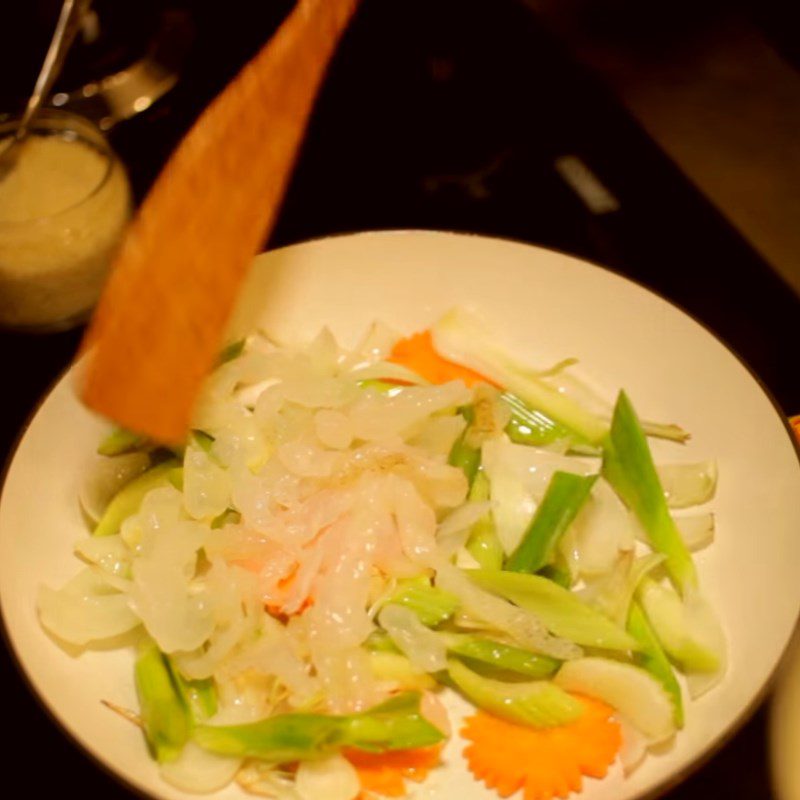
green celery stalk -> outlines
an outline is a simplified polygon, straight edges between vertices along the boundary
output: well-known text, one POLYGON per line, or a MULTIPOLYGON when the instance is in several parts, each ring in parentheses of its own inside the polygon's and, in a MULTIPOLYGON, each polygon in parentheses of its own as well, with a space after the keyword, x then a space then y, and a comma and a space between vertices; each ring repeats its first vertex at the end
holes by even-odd
POLYGON ((651 545, 656 551, 664 554, 667 572, 678 590, 683 594, 698 587, 698 578, 692 556, 686 547, 669 510, 644 432, 628 397, 623 390, 619 395, 615 407, 609 434, 604 445, 602 473, 622 499, 636 515, 648 536, 651 545))
POLYGON ((506 561, 505 569, 513 572, 532 573, 537 572, 552 561, 558 542, 572 523, 587 499, 598 476, 584 476, 556 470, 553 474, 544 496, 518 546, 506 561))
POLYGON ((570 589, 573 583, 573 577, 569 569, 562 559, 557 558, 556 563, 547 565, 537 572, 538 574, 552 581, 558 585, 566 589, 570 589))
POLYGON ((397 589, 386 601, 386 605, 390 603, 401 605, 413 611, 424 625, 431 627, 435 627, 451 617, 461 603, 455 595, 430 585, 429 579, 424 576, 414 578, 399 581, 397 589))
POLYGON ((481 449, 468 444, 469 425, 456 440, 451 449, 448 458, 448 463, 452 466, 461 468, 467 477, 468 483, 471 486, 475 478, 481 463, 481 449))
POLYGON ((173 680, 171 671, 166 659, 152 640, 146 640, 140 647, 134 668, 136 689, 139 700, 141 721, 148 745, 155 759, 160 763, 176 760, 188 740, 190 731, 190 723, 187 710, 173 680))
POLYGON ((545 577, 501 570, 464 570, 470 579, 483 588, 508 600, 537 616, 553 634, 568 639, 577 644, 605 649, 623 651, 635 650, 639 648, 638 642, 628 633, 605 616, 585 603, 576 595, 545 577))
POLYGON ((638 583, 637 598, 660 644, 671 659, 679 665, 684 673, 719 673, 724 667, 724 635, 716 615, 698 590, 691 590, 682 598, 670 584, 661 584, 646 576, 638 583))
POLYGON ((640 642, 641 650, 633 656, 635 663, 644 669, 659 681, 672 700, 674 708, 674 720, 677 727, 682 729, 684 722, 684 713, 681 688, 670 663, 660 644, 656 635, 646 616, 638 603, 634 601, 630 605, 627 627, 628 632, 640 642))
POLYGON ((365 640, 364 645, 368 651, 373 652, 400 653, 399 649, 389 635, 384 630, 376 629, 365 640))
POLYGON ((569 437, 571 433, 566 427, 555 422, 542 412, 532 408, 515 395, 509 392, 503 392, 500 399, 511 409, 511 418, 505 429, 506 433, 513 442, 533 446, 543 446, 569 437))
POLYGON ((171 658, 164 657, 174 685, 182 702, 189 713, 191 722, 199 723, 213 716, 217 711, 218 706, 216 689, 213 679, 191 680, 183 677, 171 658))
POLYGON ((364 712, 348 715, 331 715, 296 713, 282 714, 252 723, 227 726, 199 726, 194 730, 193 739, 200 747, 222 755, 259 758, 275 763, 314 759, 336 752, 344 747, 352 747, 372 752, 409 749, 437 744, 446 737, 420 713, 420 692, 404 692, 364 712))
POLYGON ((102 441, 96 450, 99 455, 112 456, 133 452, 144 448, 149 444, 149 439, 143 435, 138 434, 121 427, 115 427, 102 441))
MULTIPOLYGON (((501 569, 504 557, 504 552, 496 531, 491 511, 489 511, 475 523, 466 544, 466 549, 483 569, 501 569)), ((479 470, 471 487, 469 495, 470 500, 476 502, 484 502, 490 500, 490 483, 484 471, 479 470)))
POLYGON ((436 350, 446 358, 473 369, 569 430, 581 441, 593 445, 600 445, 607 435, 608 427, 606 421, 555 389, 522 366, 491 342, 482 326, 467 312, 455 308, 443 316, 431 329, 436 350))
POLYGON ((170 459, 153 467, 125 485, 113 498, 93 531, 94 536, 105 536, 117 534, 123 521, 137 512, 145 496, 153 489, 167 485, 175 477, 175 470, 179 469, 179 462, 174 459, 170 459))
POLYGON ((503 682, 479 675, 457 660, 449 660, 448 665, 448 675, 453 684, 471 701, 480 708, 505 719, 535 728, 545 728, 571 723, 583 714, 584 706, 579 700, 548 681, 542 680, 527 682, 503 682))
POLYGON ((533 678, 547 678, 556 672, 560 665, 558 660, 517 647, 475 635, 444 633, 448 652, 461 658, 488 666, 498 670, 513 672, 533 678))

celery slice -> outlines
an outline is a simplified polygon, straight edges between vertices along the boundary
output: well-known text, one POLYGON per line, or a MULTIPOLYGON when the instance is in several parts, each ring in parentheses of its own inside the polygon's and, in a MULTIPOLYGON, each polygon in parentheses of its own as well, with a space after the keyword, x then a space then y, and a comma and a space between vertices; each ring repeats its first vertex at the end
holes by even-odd
POLYGON ((466 570, 466 574, 479 586, 512 602, 537 616, 554 635, 568 639, 577 644, 605 649, 622 651, 637 650, 639 646, 636 640, 624 630, 602 614, 586 604, 575 594, 542 576, 496 570, 466 570))
POLYGON ((191 680, 183 677, 171 658, 164 657, 177 692, 189 714, 192 722, 197 723, 207 720, 217 712, 218 705, 216 687, 213 679, 191 680))
POLYGON ((449 660, 448 665, 448 677, 464 695, 477 706, 500 717, 535 728, 545 728, 571 723, 582 715, 584 708, 579 700, 548 681, 543 680, 528 682, 504 682, 481 676, 456 660, 449 660))
POLYGON ((608 432, 608 426, 606 422, 571 399, 563 395, 516 362, 499 348, 493 345, 482 326, 464 310, 454 309, 442 317, 432 328, 435 349, 446 358, 473 369, 496 383, 531 406, 540 410, 554 421, 568 429, 579 439, 593 445, 600 445, 608 432))
POLYGON ((660 643, 671 659, 678 663, 684 672, 715 674, 724 670, 725 640, 717 619, 705 600, 695 588, 682 597, 668 584, 662 585, 646 577, 639 584, 638 599, 660 643))
MULTIPOLYGON (((489 510, 473 527, 466 545, 467 550, 481 567, 485 569, 497 569, 501 568, 504 556, 502 545, 498 537, 491 512, 489 510)), ((484 471, 479 470, 471 487, 469 497, 470 501, 481 502, 488 501, 490 497, 490 483, 484 471)))
POLYGON ((145 448, 149 443, 149 439, 143 435, 138 434, 121 427, 115 427, 102 441, 97 449, 97 454, 108 456, 113 456, 136 451, 145 448))
POLYGON ((421 695, 417 692, 404 692, 364 712, 348 715, 334 715, 291 713, 274 716, 252 723, 227 726, 198 726, 193 733, 194 741, 203 748, 223 755, 260 758, 270 762, 279 763, 316 758, 335 752, 344 747, 352 747, 372 752, 381 752, 423 747, 439 743, 445 738, 444 734, 424 717, 420 710, 421 695))
POLYGON ((456 440, 451 449, 448 458, 448 464, 462 469, 466 476, 470 486, 472 485, 480 466, 481 458, 481 449, 470 444, 468 438, 469 430, 469 426, 462 432, 456 440))
POLYGON ((671 665, 659 642, 655 632, 649 622, 640 605, 634 601, 630 606, 627 629, 640 643, 641 649, 634 657, 635 663, 655 677, 661 684, 672 700, 674 707, 674 720, 677 727, 682 729, 684 722, 684 714, 682 692, 671 665))
POLYGON ((190 726, 187 710, 173 681, 172 674, 166 659, 152 640, 146 640, 140 647, 135 666, 135 683, 140 705, 141 721, 148 745, 155 759, 160 763, 176 760, 189 738, 190 726))
POLYGON ((456 596, 437 587, 431 586, 428 578, 421 576, 400 581, 396 590, 386 601, 383 605, 394 604, 403 606, 414 612, 422 623, 429 627, 435 627, 451 617, 461 603, 456 596))
POLYGON ((534 446, 542 446, 570 437, 570 431, 562 425, 558 424, 540 411, 530 407, 517 396, 509 392, 504 392, 501 396, 501 400, 511 409, 511 417, 505 431, 511 440, 516 443, 534 446))
POLYGON ((448 652, 459 657, 491 667, 498 670, 517 673, 533 678, 547 678, 557 670, 561 662, 555 659, 504 643, 474 635, 464 634, 444 634, 448 652))
POLYGON ((518 546, 508 559, 505 565, 506 570, 525 573, 535 573, 551 562, 560 539, 572 523, 588 497, 598 475, 584 476, 556 470, 553 474, 544 496, 518 546))
POLYGON ((604 447, 602 473, 624 501, 632 510, 642 525, 653 548, 665 555, 665 566, 671 578, 682 594, 698 586, 696 569, 690 553, 686 548, 669 510, 646 438, 629 398, 623 390, 619 395, 614 411, 610 433, 604 447))
POLYGON ((177 460, 169 459, 148 470, 127 484, 116 494, 107 507, 102 517, 98 522, 93 532, 94 536, 106 536, 118 533, 123 521, 137 512, 144 498, 151 490, 168 484, 179 466, 177 460))

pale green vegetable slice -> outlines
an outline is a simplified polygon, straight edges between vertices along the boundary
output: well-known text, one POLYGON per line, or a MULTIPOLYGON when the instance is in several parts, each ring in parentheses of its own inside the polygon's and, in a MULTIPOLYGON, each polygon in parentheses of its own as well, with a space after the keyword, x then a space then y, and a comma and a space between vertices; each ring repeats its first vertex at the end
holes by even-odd
POLYGON ((173 477, 175 470, 179 468, 179 461, 170 459, 157 465, 125 485, 117 495, 111 500, 93 532, 96 537, 117 534, 123 521, 137 512, 144 498, 151 490, 168 484, 173 477))
POLYGON ((698 580, 694 562, 682 539, 669 510, 657 472, 644 433, 631 403, 625 392, 620 392, 615 408, 609 437, 604 445, 602 473, 639 520, 647 535, 651 546, 666 557, 665 564, 670 577, 682 593, 698 586, 698 580))
POLYGON ((479 372, 566 428, 578 438, 592 445, 600 445, 608 430, 608 424, 604 420, 563 395, 540 379, 529 369, 521 365, 492 343, 482 325, 468 313, 459 309, 454 309, 443 316, 432 328, 432 333, 435 349, 445 357, 479 372))
POLYGON ((669 507, 679 509, 702 504, 712 499, 716 489, 718 473, 716 461, 711 460, 700 462, 657 465, 656 469, 669 507))
POLYGON ((713 686, 722 676, 726 668, 726 641, 717 617, 704 597, 696 590, 688 593, 682 598, 669 585, 661 584, 646 577, 641 583, 638 590, 638 599, 664 650, 680 667, 687 677, 696 676, 689 683, 690 692, 694 698, 713 686))
POLYGON ((675 711, 675 722, 678 729, 684 726, 684 716, 682 692, 672 667, 658 640, 646 616, 638 603, 634 602, 631 606, 628 618, 628 630, 641 643, 641 651, 635 655, 636 663, 656 678, 662 685, 672 699, 675 711))
POLYGON ((583 712, 583 706, 579 700, 546 680, 523 682, 504 682, 481 676, 456 660, 449 660, 448 665, 448 675, 458 689, 477 706, 493 714, 511 721, 537 728, 545 728, 566 724, 579 718, 583 712))
POLYGON ((497 570, 470 570, 465 573, 478 585, 514 603, 518 606, 536 615, 553 634, 581 645, 613 650, 628 651, 638 649, 638 642, 622 628, 602 614, 585 603, 575 594, 542 576, 508 572, 497 570))
POLYGON ((559 668, 560 661, 511 645, 476 635, 453 633, 442 633, 448 652, 459 657, 500 671, 517 673, 533 678, 548 678, 559 668))
POLYGON ((135 683, 140 706, 140 716, 147 743, 154 757, 160 763, 176 761, 188 739, 191 727, 188 712, 176 688, 166 659, 152 640, 146 640, 141 643, 135 665, 135 683))
MULTIPOLYGON (((488 510, 473 527, 465 548, 482 568, 493 569, 501 568, 504 556, 504 551, 496 530, 492 512, 488 510)), ((481 469, 475 477, 470 490, 469 500, 477 502, 489 501, 490 496, 490 484, 485 472, 481 469)))
POLYGON ((424 671, 417 669, 406 656, 396 652, 372 651, 369 655, 369 664, 371 672, 378 680, 391 682, 397 685, 399 689, 420 691, 435 689, 436 681, 424 671))
POLYGON ((659 681, 642 669, 631 664, 598 657, 588 657, 564 663, 553 679, 554 683, 567 691, 582 693, 607 703, 618 711, 653 742, 665 741, 675 733, 674 711, 673 702, 659 681))

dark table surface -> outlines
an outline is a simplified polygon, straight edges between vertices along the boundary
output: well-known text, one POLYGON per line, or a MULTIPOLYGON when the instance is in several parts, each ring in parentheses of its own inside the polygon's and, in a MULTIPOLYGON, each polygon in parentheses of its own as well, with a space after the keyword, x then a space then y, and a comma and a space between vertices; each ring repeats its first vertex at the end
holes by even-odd
MULTIPOLYGON (((338 232, 387 228, 449 229, 510 237, 567 251, 606 265, 654 289, 702 321, 749 364, 784 414, 800 410, 800 374, 792 357, 800 338, 800 301, 698 193, 594 79, 577 68, 542 30, 526 4, 512 0, 367 0, 343 43, 323 92, 271 246, 338 232), (618 201, 617 209, 596 215, 560 177, 554 165, 563 155, 578 158, 618 201)), ((146 113, 114 129, 111 139, 128 166, 137 197, 141 197, 176 142, 208 100, 271 33, 288 3, 277 3, 257 11, 242 0, 231 0, 228 15, 212 14, 200 3, 174 3, 194 21, 194 44, 178 87, 146 113)), ((68 791, 122 799, 130 794, 83 755, 51 722, 18 674, 12 656, 0 646, 0 679, 11 724, 9 761, 37 797, 68 791)), ((45 335, 0 334, 0 361, 5 380, 0 452, 8 453, 37 401, 71 360, 82 331, 45 335)), ((767 766, 766 704, 762 704, 736 735, 701 769, 667 795, 674 800, 772 797, 767 766)))

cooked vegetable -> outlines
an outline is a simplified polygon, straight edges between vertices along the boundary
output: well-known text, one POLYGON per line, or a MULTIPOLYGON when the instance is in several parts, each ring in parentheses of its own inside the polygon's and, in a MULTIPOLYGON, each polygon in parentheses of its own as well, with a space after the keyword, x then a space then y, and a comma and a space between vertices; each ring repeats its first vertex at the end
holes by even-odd
POLYGON ((682 593, 697 587, 698 580, 695 567, 691 557, 670 514, 652 457, 644 434, 632 405, 625 392, 620 392, 614 411, 610 434, 604 446, 602 473, 633 511, 643 526, 654 549, 666 556, 665 566, 676 586, 682 593))
POLYGON ((276 763, 280 763, 317 758, 351 747, 372 752, 380 752, 430 746, 443 740, 444 734, 421 715, 420 708, 420 694, 406 691, 364 712, 348 715, 307 714, 300 713, 276 715, 260 721, 241 725, 198 726, 193 733, 194 741, 205 749, 225 755, 255 757, 276 763))
POLYGON ((523 539, 505 563, 505 570, 535 574, 554 559, 560 538, 566 531, 587 499, 596 480, 597 476, 586 477, 556 470, 553 474, 544 497, 539 505, 529 526, 523 535, 523 539))
POLYGON ((451 594, 431 585, 429 579, 423 575, 419 577, 400 581, 396 590, 392 593, 386 602, 406 607, 415 613, 423 625, 434 627, 452 617, 459 604, 458 598, 451 594))
POLYGON ((471 570, 466 572, 471 580, 481 587, 514 603, 537 616, 551 632, 581 645, 613 650, 628 651, 638 649, 638 644, 633 637, 606 617, 584 603, 574 594, 544 577, 503 571, 471 570))
POLYGON ((503 387, 569 430, 573 435, 591 445, 600 445, 608 431, 607 422, 589 412, 573 401, 563 396, 535 376, 533 372, 517 363, 507 355, 491 344, 489 338, 477 322, 464 311, 453 310, 441 318, 432 328, 434 348, 440 353, 503 387))
MULTIPOLYGON (((496 569, 502 566, 504 554, 502 546, 498 538, 491 511, 487 511, 473 527, 466 545, 467 550, 480 567, 487 569, 496 569)), ((476 502, 487 501, 490 496, 490 487, 488 479, 483 471, 479 471, 471 487, 469 499, 476 502)))
POLYGON ((173 761, 177 759, 189 738, 190 730, 190 722, 187 710, 173 680, 171 671, 163 655, 152 640, 144 640, 140 647, 135 666, 135 679, 142 725, 148 744, 154 756, 159 763, 173 761))
POLYGON ((555 673, 561 662, 511 645, 474 635, 466 634, 449 633, 444 635, 448 652, 472 663, 476 662, 482 665, 490 667, 497 671, 515 673, 533 678, 546 678, 555 673))
POLYGON ((583 708, 581 702, 546 680, 526 682, 505 682, 484 677, 473 671, 457 660, 450 660, 447 667, 449 677, 460 691, 477 706, 495 715, 513 722, 538 728, 554 727, 572 722, 582 716, 583 708))
POLYGON ((106 456, 115 456, 140 450, 147 445, 148 441, 147 437, 141 435, 120 427, 115 427, 103 440, 97 448, 97 453, 106 456))
POLYGON ((179 461, 170 459, 153 467, 124 486, 116 496, 111 500, 102 517, 98 522, 93 532, 94 536, 106 536, 118 533, 122 522, 137 512, 145 496, 153 489, 167 484, 175 470, 179 469, 179 461))
POLYGON ((619 724, 610 717, 614 710, 604 703, 582 696, 583 713, 576 721, 557 727, 536 729, 519 725, 480 711, 466 719, 462 734, 470 743, 463 752, 472 775, 505 798, 522 788, 525 797, 546 800, 582 790, 582 775, 603 778, 620 750, 622 742, 619 724))
POLYGON ((60 590, 41 589, 40 621, 54 636, 81 647, 107 647, 139 637, 143 642, 135 670, 141 709, 122 713, 141 723, 164 780, 187 792, 214 792, 234 780, 248 792, 290 800, 363 800, 370 792, 395 797, 437 765, 451 725, 437 689, 448 688, 483 710, 466 719, 467 761, 474 775, 505 795, 522 788, 529 800, 559 796, 580 788, 582 775, 603 776, 618 752, 626 770, 682 724, 681 672, 692 698, 720 679, 725 667, 725 637, 699 589, 690 551, 714 538, 711 511, 673 520, 668 507, 710 500, 717 474, 709 461, 657 470, 646 437, 686 438, 679 427, 640 423, 623 392, 611 419, 611 405, 571 373, 572 357, 538 372, 492 346, 472 319, 456 311, 429 331, 403 340, 380 324, 347 352, 326 328, 307 346, 286 345, 256 333, 227 351, 206 383, 185 446, 172 452, 119 433, 104 449, 143 448, 98 460, 113 479, 92 481, 81 497, 89 516, 101 517, 94 533, 76 544, 76 554, 91 565, 60 590))
POLYGON ((608 703, 654 742, 661 742, 673 735, 675 731, 673 702, 658 680, 642 669, 631 664, 603 658, 588 657, 564 663, 553 680, 558 685, 567 691, 584 693, 608 703))
POLYGON ((678 728, 682 728, 684 723, 684 716, 682 692, 672 667, 660 644, 658 639, 646 616, 637 602, 631 604, 628 619, 628 631, 636 638, 640 645, 640 650, 635 655, 636 663, 656 678, 670 696, 673 702, 675 723, 678 728))

